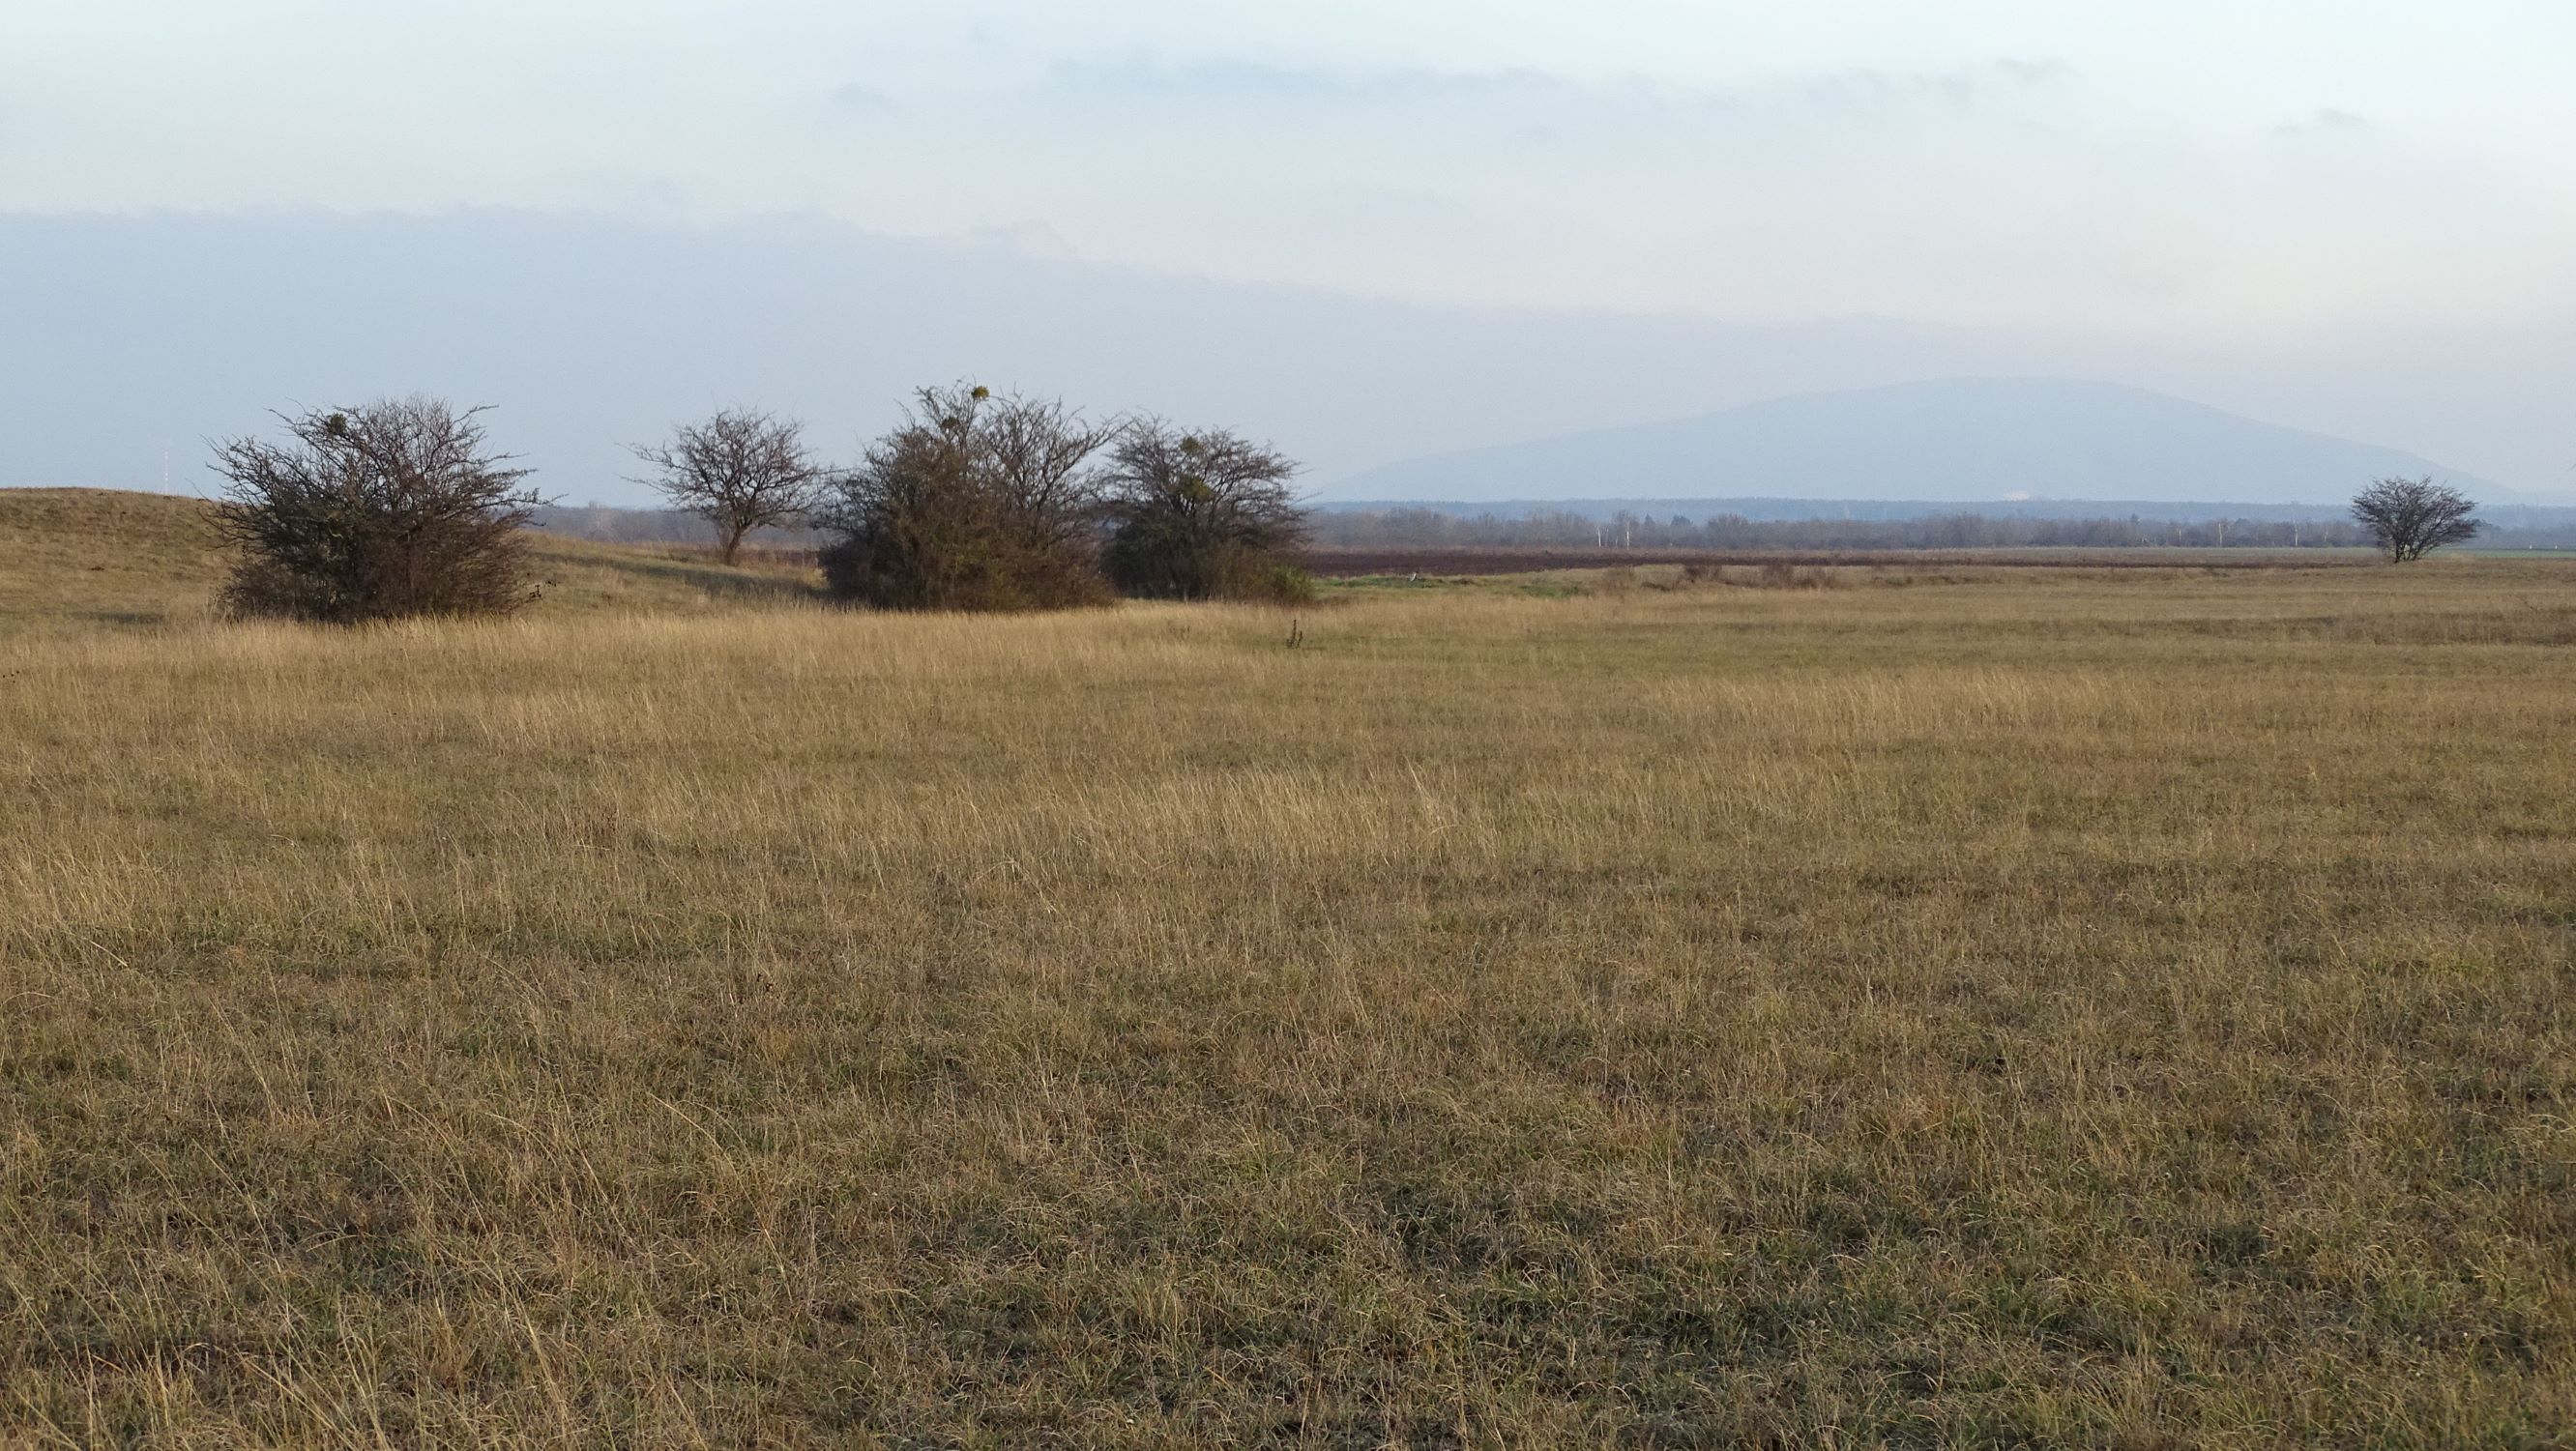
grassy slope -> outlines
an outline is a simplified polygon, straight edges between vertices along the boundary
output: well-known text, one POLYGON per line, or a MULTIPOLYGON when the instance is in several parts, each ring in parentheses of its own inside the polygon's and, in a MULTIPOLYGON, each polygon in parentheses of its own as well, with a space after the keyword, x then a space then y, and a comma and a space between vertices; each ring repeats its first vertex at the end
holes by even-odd
MULTIPOLYGON (((95 490, 0 489, 0 634, 77 632, 104 627, 149 627, 207 619, 227 566, 203 500, 163 495, 95 490)), ((724 568, 679 550, 597 544, 538 535, 532 554, 543 593, 534 617, 598 611, 686 611, 723 603, 793 600, 808 595, 804 581, 769 570, 724 568)))
POLYGON ((0 631, 149 624, 202 614, 221 579, 224 566, 204 501, 162 495, 86 490, 0 489, 0 631))
POLYGON ((2561 569, 2480 561, 2392 570, 2146 578, 1963 572, 1940 584, 1546 599, 1457 590, 1393 592, 1308 616, 1302 649, 1264 612, 1156 607, 1041 619, 589 615, 353 633, 202 625, 0 643, 0 1437, 169 1444, 1227 1444, 2551 1445, 2576 1428, 2576 1049, 2570 1037, 2576 605, 2561 569))

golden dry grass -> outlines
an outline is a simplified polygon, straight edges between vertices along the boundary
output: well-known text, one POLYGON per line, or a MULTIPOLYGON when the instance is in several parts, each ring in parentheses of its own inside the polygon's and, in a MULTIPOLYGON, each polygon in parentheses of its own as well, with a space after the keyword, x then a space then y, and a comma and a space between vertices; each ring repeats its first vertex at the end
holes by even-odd
POLYGON ((1034 619, 885 618, 809 609, 585 614, 345 633, 273 627, 46 628, 0 644, 0 1442, 88 1446, 1593 1445, 2548 1446, 2576 1436, 2576 1054, 2569 1032, 2576 897, 2576 576, 2548 566, 2441 560, 2410 568, 2247 576, 1970 572, 1946 583, 1533 598, 1504 591, 1398 591, 1306 615, 1301 649, 1267 611, 1159 606, 1034 619))

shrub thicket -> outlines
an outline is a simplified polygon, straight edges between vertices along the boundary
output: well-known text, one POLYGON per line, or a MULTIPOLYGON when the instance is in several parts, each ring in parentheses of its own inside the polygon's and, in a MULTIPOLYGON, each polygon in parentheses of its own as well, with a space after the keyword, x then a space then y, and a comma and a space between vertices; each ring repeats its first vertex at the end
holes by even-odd
POLYGON ((1096 531, 1099 491, 1088 461, 1116 432, 1112 427, 1092 425, 1059 403, 993 394, 980 386, 922 389, 906 422, 869 449, 864 464, 834 480, 820 519, 839 536, 820 553, 826 580, 836 596, 882 608, 985 611, 1056 608, 1105 603, 1111 594, 1098 569, 1096 531))
POLYGON ((1103 560, 1111 579, 1126 593, 1155 598, 1293 598, 1311 594, 1311 584, 1294 565, 1305 536, 1305 517, 1289 488, 1296 466, 1282 455, 1223 430, 1183 433, 1153 419, 1129 426, 1115 447, 1105 481, 1111 530, 1103 560))
POLYGON ((488 449, 477 409, 459 410, 440 400, 415 397, 283 418, 292 442, 242 438, 218 444, 215 466, 229 486, 217 516, 220 533, 239 553, 221 602, 231 613, 353 624, 411 616, 509 613, 533 600, 521 531, 542 499, 522 486, 529 472, 488 449))

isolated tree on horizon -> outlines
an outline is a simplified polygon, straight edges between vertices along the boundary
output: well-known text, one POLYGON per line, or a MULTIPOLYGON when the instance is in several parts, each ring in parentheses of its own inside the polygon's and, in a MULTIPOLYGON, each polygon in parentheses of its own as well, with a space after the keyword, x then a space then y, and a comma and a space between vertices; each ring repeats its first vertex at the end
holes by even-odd
POLYGON ((826 472, 812 457, 802 441, 802 425, 755 409, 726 409, 700 423, 679 425, 666 443, 633 446, 631 452, 655 471, 642 481, 660 491, 673 508, 707 520, 717 532, 723 563, 735 564, 743 538, 756 528, 789 525, 816 508, 826 472))
POLYGON ((2429 475, 2419 479, 2391 478, 2378 480, 2354 498, 2351 512, 2394 563, 2419 559, 2435 548, 2474 538, 2481 524, 2471 516, 2477 505, 2455 489, 2434 483, 2429 475))
POLYGON ((1186 433, 1150 417, 1132 424, 1116 444, 1105 479, 1112 530, 1103 558, 1111 577, 1126 593, 1158 598, 1197 599, 1261 594, 1278 569, 1289 564, 1306 537, 1305 516, 1290 487, 1297 466, 1278 452, 1221 429, 1186 433))
POLYGON ((291 437, 286 443, 248 437, 218 443, 214 466, 229 485, 215 515, 219 534, 239 555, 220 600, 231 614, 358 624, 411 616, 509 613, 537 597, 526 575, 524 528, 544 499, 522 485, 531 472, 488 447, 478 408, 460 410, 440 399, 418 396, 280 417, 291 437))

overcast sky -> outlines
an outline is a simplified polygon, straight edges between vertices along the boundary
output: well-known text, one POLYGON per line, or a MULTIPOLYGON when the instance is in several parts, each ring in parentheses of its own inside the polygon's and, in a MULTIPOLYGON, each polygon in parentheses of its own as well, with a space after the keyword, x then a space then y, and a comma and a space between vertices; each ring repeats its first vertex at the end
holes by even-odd
POLYGON ((2351 0, 1588 0, 1266 0, 986 0, 934 5, 847 0, 439 0, 10 0, 0 11, 0 208, 17 211, 508 206, 685 222, 813 212, 902 236, 986 235, 1026 249, 1230 279, 1305 283, 1384 298, 1776 320, 1874 315, 1949 323, 2106 329, 2200 339, 2363 325, 2473 325, 2576 314, 2576 172, 2564 155, 2576 127, 2576 6, 2561 0, 2356 4, 2351 0))
POLYGON ((1966 373, 2099 377, 2420 454, 2525 491, 2576 490, 2576 165, 2576 2, 2559 0, 1369 0, 906 0, 0 0, 0 482, 141 482, 276 403, 421 388, 494 403, 570 497, 629 497, 617 442, 733 401, 790 407, 832 438, 880 429, 909 385, 969 373, 1107 409, 1156 408, 1266 431, 1325 478, 1416 453, 1705 411, 1782 393, 1966 373), (721 310, 756 294, 767 318, 721 310))

